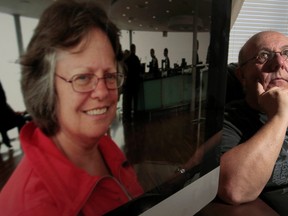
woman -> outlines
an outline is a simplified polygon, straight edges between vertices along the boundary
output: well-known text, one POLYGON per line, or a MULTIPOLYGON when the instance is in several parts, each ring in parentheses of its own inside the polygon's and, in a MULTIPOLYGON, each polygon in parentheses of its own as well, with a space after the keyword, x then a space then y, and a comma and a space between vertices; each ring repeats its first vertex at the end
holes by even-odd
POLYGON ((143 192, 141 187, 133 170, 120 150, 106 133, 116 113, 118 94, 118 89, 123 83, 123 76, 119 65, 121 53, 117 27, 109 21, 105 13, 96 5, 91 2, 79 3, 70 1, 57 1, 44 12, 41 18, 25 54, 22 59, 22 74, 21 85, 25 103, 28 113, 32 116, 33 122, 25 125, 20 134, 20 139, 24 153, 24 157, 12 176, 1 192, 0 199, 0 208, 3 215, 102 215, 113 209, 138 196, 143 192))

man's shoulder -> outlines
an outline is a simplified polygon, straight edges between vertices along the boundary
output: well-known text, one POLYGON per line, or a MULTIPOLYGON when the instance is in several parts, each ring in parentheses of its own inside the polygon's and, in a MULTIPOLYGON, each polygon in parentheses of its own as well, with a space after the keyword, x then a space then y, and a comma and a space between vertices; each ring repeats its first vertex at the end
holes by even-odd
POLYGON ((258 130, 263 124, 260 120, 260 112, 251 108, 244 100, 239 100, 237 101, 233 101, 228 104, 225 106, 224 119, 224 127, 231 127, 231 125, 235 125, 233 126, 239 129, 238 130, 242 131, 242 134, 246 134, 248 138, 250 136, 258 130))
POLYGON ((129 65, 129 64, 133 64, 137 62, 138 63, 140 64, 140 61, 137 55, 133 55, 131 54, 125 61, 125 63, 129 65))
POLYGON ((245 101, 246 100, 235 100, 237 101, 232 101, 225 105, 225 114, 228 115, 244 116, 250 116, 248 117, 255 116, 259 116, 259 114, 260 112, 251 108, 245 101))

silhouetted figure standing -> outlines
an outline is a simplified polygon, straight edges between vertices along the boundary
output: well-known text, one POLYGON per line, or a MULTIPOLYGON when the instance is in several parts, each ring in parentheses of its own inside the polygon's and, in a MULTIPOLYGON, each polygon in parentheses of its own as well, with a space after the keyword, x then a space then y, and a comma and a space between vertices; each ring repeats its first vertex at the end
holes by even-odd
POLYGON ((154 77, 158 76, 159 71, 158 60, 155 55, 155 51, 152 47, 150 50, 151 61, 149 63, 149 73, 155 74, 154 75, 154 77))
POLYGON ((131 121, 132 117, 132 107, 133 105, 134 116, 137 112, 138 96, 138 91, 140 82, 140 78, 141 66, 140 61, 137 55, 136 54, 136 46, 133 44, 131 44, 130 49, 130 54, 124 62, 126 65, 126 79, 123 88, 123 114, 124 122, 127 121, 131 121))
POLYGON ((162 70, 166 71, 170 69, 170 60, 168 56, 168 48, 165 48, 163 53, 164 55, 164 59, 162 61, 162 70))
POLYGON ((25 120, 21 113, 18 113, 13 110, 7 102, 5 92, 2 86, 1 81, 0 84, 0 131, 2 137, 2 141, 10 150, 12 147, 10 143, 10 140, 8 136, 7 131, 15 127, 17 127, 19 132, 21 128, 25 123, 25 120))

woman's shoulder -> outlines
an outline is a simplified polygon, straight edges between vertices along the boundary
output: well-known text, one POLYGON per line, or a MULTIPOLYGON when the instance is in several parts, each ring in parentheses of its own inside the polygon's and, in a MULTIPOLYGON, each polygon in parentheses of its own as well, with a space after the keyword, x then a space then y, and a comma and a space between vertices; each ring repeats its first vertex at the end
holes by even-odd
POLYGON ((22 159, 13 173, 3 188, 0 194, 0 204, 1 214, 6 215, 17 215, 21 216, 40 215, 57 215, 59 212, 53 198, 43 183, 34 171, 28 160, 24 155, 22 159))

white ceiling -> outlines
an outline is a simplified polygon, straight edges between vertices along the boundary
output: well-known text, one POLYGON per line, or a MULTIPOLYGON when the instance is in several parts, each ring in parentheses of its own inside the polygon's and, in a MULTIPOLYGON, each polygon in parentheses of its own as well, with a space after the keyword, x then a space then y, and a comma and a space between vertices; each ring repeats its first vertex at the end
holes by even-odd
MULTIPOLYGON (((198 31, 209 31, 210 27, 211 0, 91 0, 99 3, 107 12, 113 21, 117 24, 120 29, 125 30, 159 31, 193 31, 193 20, 195 13, 195 8, 198 8, 198 31)), ((19 14, 20 16, 24 16, 38 18, 45 8, 51 4, 54 0, 0 0, 0 12, 12 14, 19 14)))

